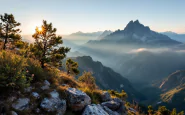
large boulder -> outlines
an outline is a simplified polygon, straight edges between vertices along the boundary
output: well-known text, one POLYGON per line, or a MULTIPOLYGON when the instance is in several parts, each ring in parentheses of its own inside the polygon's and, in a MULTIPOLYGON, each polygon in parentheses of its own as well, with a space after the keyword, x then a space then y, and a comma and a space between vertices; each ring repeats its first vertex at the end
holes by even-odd
POLYGON ((121 104, 113 100, 112 100, 110 101, 109 101, 101 103, 102 106, 105 106, 114 111, 118 109, 119 109, 120 105, 121 104))
POLYGON ((103 102, 108 101, 112 100, 111 99, 111 97, 109 93, 110 92, 104 91, 101 96, 103 102))
POLYGON ((105 108, 103 109, 108 110, 107 113, 109 110, 109 109, 113 111, 115 111, 120 114, 125 114, 126 113, 126 109, 125 104, 121 99, 118 98, 114 98, 110 101, 109 101, 101 103, 101 105, 105 108))
POLYGON ((102 106, 98 104, 99 105, 93 104, 87 106, 86 107, 83 113, 81 114, 84 115, 109 115, 102 107, 102 106))
POLYGON ((59 93, 55 90, 51 92, 50 93, 51 97, 49 98, 44 98, 41 103, 40 106, 41 108, 48 112, 55 112, 56 110, 57 114, 64 115, 64 114, 66 110, 66 101, 59 98, 59 93))
POLYGON ((26 98, 20 98, 12 104, 12 107, 17 110, 21 110, 19 111, 25 110, 29 108, 29 105, 30 99, 26 98))
POLYGON ((86 106, 90 104, 91 104, 91 98, 85 93, 75 88, 68 88, 67 90, 68 100, 68 104, 70 108, 74 111, 80 111, 84 109, 85 107, 86 106))

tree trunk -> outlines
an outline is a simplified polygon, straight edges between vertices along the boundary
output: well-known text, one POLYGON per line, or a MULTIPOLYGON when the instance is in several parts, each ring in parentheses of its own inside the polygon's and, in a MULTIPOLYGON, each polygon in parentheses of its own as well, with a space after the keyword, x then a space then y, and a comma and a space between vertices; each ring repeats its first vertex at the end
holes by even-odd
POLYGON ((6 45, 8 41, 8 24, 6 27, 6 34, 4 43, 3 50, 7 49, 6 48, 6 45))
POLYGON ((5 38, 3 49, 4 51, 6 48, 7 38, 5 38))
POLYGON ((41 67, 44 68, 45 68, 44 63, 43 59, 42 61, 41 59, 41 67))

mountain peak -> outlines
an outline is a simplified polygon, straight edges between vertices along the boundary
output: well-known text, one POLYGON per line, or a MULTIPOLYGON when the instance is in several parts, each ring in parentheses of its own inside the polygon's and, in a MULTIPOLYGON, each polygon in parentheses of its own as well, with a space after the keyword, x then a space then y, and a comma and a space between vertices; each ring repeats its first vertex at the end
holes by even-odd
POLYGON ((135 24, 140 24, 139 20, 135 20, 137 21, 134 21, 135 24))
POLYGON ((124 30, 125 32, 130 33, 134 33, 132 32, 136 33, 134 32, 138 33, 137 32, 142 33, 145 32, 143 33, 148 32, 150 31, 150 28, 147 26, 145 26, 138 21, 140 20, 134 20, 136 21, 131 20, 127 25, 124 30))

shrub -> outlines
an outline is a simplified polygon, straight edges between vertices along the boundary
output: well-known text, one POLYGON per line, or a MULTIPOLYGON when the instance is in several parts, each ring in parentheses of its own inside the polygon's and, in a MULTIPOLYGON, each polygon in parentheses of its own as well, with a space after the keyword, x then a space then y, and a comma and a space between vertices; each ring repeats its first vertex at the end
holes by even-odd
POLYGON ((12 88, 23 88, 29 86, 30 80, 31 82, 32 77, 27 77, 26 74, 26 62, 25 58, 24 58, 20 56, 15 54, 8 51, 3 51, 1 52, 0 53, 0 87, 3 88, 1 87, 12 88))
POLYGON ((95 89, 97 87, 95 82, 95 78, 93 77, 91 72, 84 72, 83 75, 78 78, 79 81, 86 84, 90 89, 95 89))
POLYGON ((120 91, 120 93, 114 90, 108 90, 108 91, 111 95, 111 96, 123 99, 124 99, 128 96, 127 95, 126 93, 123 89, 121 93, 120 91))
POLYGON ((35 60, 31 58, 28 58, 27 61, 28 67, 27 65, 28 73, 31 75, 29 76, 33 76, 33 80, 36 81, 41 81, 45 79, 46 79, 46 75, 43 69, 41 68, 40 63, 38 60, 35 60))
POLYGON ((97 89, 96 90, 92 90, 88 88, 82 88, 79 90, 81 90, 87 94, 91 99, 92 103, 93 103, 97 104, 102 102, 101 97, 102 93, 103 92, 97 89))

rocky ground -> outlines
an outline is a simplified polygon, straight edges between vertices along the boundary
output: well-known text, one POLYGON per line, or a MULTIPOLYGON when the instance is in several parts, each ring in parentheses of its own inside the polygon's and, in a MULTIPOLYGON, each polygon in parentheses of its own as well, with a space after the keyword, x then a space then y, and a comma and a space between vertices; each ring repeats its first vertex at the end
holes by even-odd
MULTIPOLYGON (((77 114, 86 115, 126 115, 127 111, 125 106, 125 102, 118 98, 111 98, 110 94, 106 91, 103 92, 101 96, 102 103, 97 104, 93 104, 90 97, 87 94, 80 90, 76 88, 67 87, 64 92, 65 92, 65 96, 60 94, 56 89, 52 88, 52 86, 49 81, 45 80, 44 83, 34 85, 24 89, 24 94, 18 94, 21 92, 15 92, 17 93, 13 94, 5 100, 1 99, 1 103, 0 105, 2 105, 1 109, 1 114, 6 113, 7 113, 7 107, 8 109, 8 113, 14 115, 24 114, 26 115, 30 114, 37 115, 45 115, 49 114, 54 115, 73 115, 77 114)), ((64 87, 67 84, 63 84, 64 87)))

